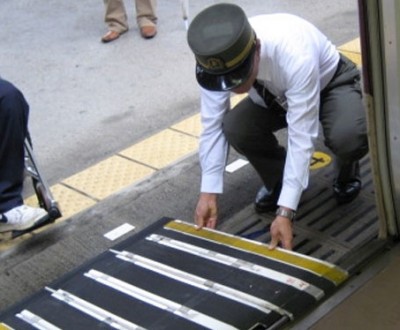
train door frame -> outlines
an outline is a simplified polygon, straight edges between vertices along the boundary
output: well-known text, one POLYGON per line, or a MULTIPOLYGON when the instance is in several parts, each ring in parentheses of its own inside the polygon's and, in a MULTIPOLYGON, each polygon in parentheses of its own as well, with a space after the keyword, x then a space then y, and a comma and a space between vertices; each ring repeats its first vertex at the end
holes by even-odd
POLYGON ((389 236, 395 237, 399 236, 400 220, 400 207, 396 201, 400 200, 400 157, 396 152, 400 147, 400 138, 397 134, 400 130, 400 61, 398 55, 400 51, 400 24, 396 17, 400 11, 400 4, 395 0, 387 0, 383 1, 375 0, 358 0, 360 24, 360 33, 363 77, 364 81, 364 92, 368 115, 371 162, 377 199, 377 206, 380 222, 380 239, 389 236))

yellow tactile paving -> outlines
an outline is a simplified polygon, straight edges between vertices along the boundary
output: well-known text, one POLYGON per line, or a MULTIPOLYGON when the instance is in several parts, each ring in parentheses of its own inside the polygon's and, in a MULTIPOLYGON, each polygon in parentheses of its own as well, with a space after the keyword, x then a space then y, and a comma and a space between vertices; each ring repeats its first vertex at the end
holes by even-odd
MULTIPOLYGON (((54 199, 59 205, 60 210, 62 214, 62 217, 56 220, 58 222, 66 219, 73 215, 78 213, 96 204, 96 200, 88 197, 78 192, 60 184, 57 184, 49 188, 50 189, 54 199)), ((24 204, 34 207, 38 207, 38 201, 36 195, 32 195, 24 200, 24 204)))
POLYGON ((153 167, 159 169, 172 163, 197 150, 198 146, 198 139, 169 129, 167 129, 135 145, 120 152, 119 154, 131 159, 135 160, 153 167))
POLYGON ((338 50, 342 50, 344 51, 356 53, 360 54, 361 52, 360 38, 356 38, 338 47, 338 50))
POLYGON ((65 219, 90 207, 97 203, 95 200, 84 195, 76 191, 64 186, 60 184, 56 184, 50 188, 54 198, 60 204, 60 210, 62 213, 62 218, 60 219, 65 219))
POLYGON ((361 39, 357 38, 353 40, 338 47, 338 49, 340 52, 358 65, 362 65, 361 50, 360 40, 361 39))
POLYGON ((36 195, 32 195, 32 196, 27 197, 29 198, 24 199, 24 204, 29 205, 27 206, 37 207, 39 206, 37 197, 36 195))
POLYGON ((231 108, 233 108, 234 107, 248 95, 247 93, 243 94, 233 94, 230 100, 231 102, 231 108))
POLYGON ((103 199, 120 190, 143 179, 154 172, 154 169, 131 161, 117 155, 118 156, 113 156, 73 176, 64 180, 63 183, 99 200, 103 199))
POLYGON ((0 252, 6 251, 16 246, 20 243, 21 243, 27 239, 31 238, 33 235, 33 233, 27 233, 21 236, 14 238, 10 237, 12 236, 11 232, 6 232, 8 233, 1 233, 0 236, 0 252))
POLYGON ((362 60, 361 55, 356 53, 343 51, 340 51, 340 52, 355 63, 359 66, 361 66, 362 60))
POLYGON ((200 113, 197 114, 192 116, 172 126, 171 127, 171 128, 184 133, 192 135, 196 137, 199 137, 201 133, 202 129, 200 114, 200 113))

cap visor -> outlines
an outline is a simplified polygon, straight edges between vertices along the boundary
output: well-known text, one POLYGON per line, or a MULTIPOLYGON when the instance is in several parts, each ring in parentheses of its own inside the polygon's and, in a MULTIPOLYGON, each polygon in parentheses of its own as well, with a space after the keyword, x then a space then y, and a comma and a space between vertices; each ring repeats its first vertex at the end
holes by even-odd
POLYGON ((245 61, 238 67, 232 71, 228 72, 224 74, 211 74, 207 72, 198 64, 196 64, 196 77, 199 84, 204 88, 208 90, 215 91, 229 91, 238 87, 246 81, 249 77, 251 72, 252 66, 253 53, 252 51, 245 61))

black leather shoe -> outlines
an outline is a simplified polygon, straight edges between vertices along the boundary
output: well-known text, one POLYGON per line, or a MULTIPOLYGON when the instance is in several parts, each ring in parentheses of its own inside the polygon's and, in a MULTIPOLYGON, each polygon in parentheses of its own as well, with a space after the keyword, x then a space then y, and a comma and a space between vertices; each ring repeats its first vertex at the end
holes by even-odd
POLYGON ((355 199, 357 197, 361 190, 361 181, 356 179, 355 180, 347 182, 346 184, 340 184, 336 182, 333 185, 334 194, 338 204, 342 204, 349 203, 355 199))
POLYGON ((269 189, 264 186, 259 190, 256 196, 255 203, 255 209, 257 213, 264 213, 277 210, 278 205, 277 207, 277 202, 280 194, 282 185, 280 181, 275 187, 274 189, 269 189))
POLYGON ((357 161, 344 166, 340 169, 338 177, 334 180, 333 188, 334 194, 338 204, 342 204, 349 203, 357 197, 361 190, 362 184, 361 185, 360 175, 359 162, 357 161))

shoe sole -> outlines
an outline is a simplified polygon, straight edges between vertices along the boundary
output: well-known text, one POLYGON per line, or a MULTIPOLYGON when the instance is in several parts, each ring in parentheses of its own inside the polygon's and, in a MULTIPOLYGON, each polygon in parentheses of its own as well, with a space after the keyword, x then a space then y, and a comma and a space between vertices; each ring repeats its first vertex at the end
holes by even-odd
POLYGON ((341 205, 350 203, 358 197, 359 193, 359 192, 353 196, 344 198, 343 197, 335 196, 336 201, 338 205, 341 205))
POLYGON ((117 37, 109 39, 103 39, 102 37, 101 41, 104 43, 109 43, 118 39, 120 36, 117 36, 117 37))
POLYGON ((14 231, 21 231, 29 229, 33 227, 43 220, 43 219, 49 214, 45 213, 44 214, 34 220, 29 224, 23 225, 25 226, 17 227, 17 228, 15 227, 4 230, 0 230, 0 233, 6 233, 14 231))

